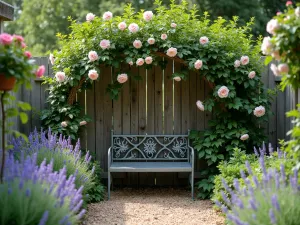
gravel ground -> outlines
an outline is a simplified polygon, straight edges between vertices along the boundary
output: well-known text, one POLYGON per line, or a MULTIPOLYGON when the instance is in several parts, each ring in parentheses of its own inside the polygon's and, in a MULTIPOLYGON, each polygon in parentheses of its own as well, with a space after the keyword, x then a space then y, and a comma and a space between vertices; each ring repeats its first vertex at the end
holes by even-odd
POLYGON ((141 190, 133 189, 124 189, 120 190, 114 191, 111 194, 111 200, 89 205, 86 219, 83 224, 88 225, 224 225, 224 218, 212 209, 213 203, 208 200, 200 200, 192 201, 190 197, 190 191, 179 189, 145 189, 141 190))

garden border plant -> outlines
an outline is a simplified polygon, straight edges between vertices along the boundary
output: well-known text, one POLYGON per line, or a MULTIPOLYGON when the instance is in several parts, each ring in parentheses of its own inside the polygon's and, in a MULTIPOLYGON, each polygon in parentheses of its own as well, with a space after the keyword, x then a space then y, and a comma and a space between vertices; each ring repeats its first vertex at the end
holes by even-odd
MULTIPOLYGON (((205 12, 202 18, 198 18, 196 6, 189 10, 186 0, 178 5, 172 0, 168 9, 162 5, 160 0, 155 0, 156 7, 155 12, 142 10, 136 14, 130 4, 126 6, 122 16, 114 17, 111 12, 105 12, 102 18, 97 17, 91 13, 87 14, 86 22, 80 23, 70 18, 71 26, 71 33, 67 35, 58 34, 62 50, 53 52, 50 56, 50 60, 56 73, 54 78, 45 77, 45 83, 50 84, 50 93, 48 98, 49 108, 42 113, 43 124, 53 130, 76 139, 80 128, 89 122, 87 115, 82 115, 80 106, 75 100, 76 94, 90 88, 93 82, 101 76, 100 68, 101 64, 118 68, 121 72, 114 74, 112 83, 108 85, 107 90, 112 99, 117 99, 123 84, 131 77, 131 79, 144 79, 132 73, 132 66, 143 67, 148 69, 154 66, 166 67, 166 58, 170 58, 183 66, 173 74, 172 78, 177 82, 185 82, 189 70, 197 71, 200 77, 207 81, 211 90, 208 98, 199 100, 194 104, 202 111, 206 110, 214 113, 214 117, 210 122, 210 129, 202 132, 192 131, 190 137, 193 141, 194 147, 198 152, 199 158, 203 158, 212 169, 206 172, 206 176, 216 173, 216 166, 221 160, 228 159, 232 151, 236 147, 245 149, 249 146, 258 145, 265 139, 261 126, 267 119, 267 113, 270 105, 268 93, 264 90, 261 78, 262 63, 260 57, 260 39, 256 42, 250 34, 253 19, 243 27, 237 27, 237 16, 230 21, 220 18, 213 22, 209 20, 209 15, 205 12)), ((211 190, 204 192, 202 197, 207 197, 211 190)), ((211 178, 208 183, 212 182, 211 178)))

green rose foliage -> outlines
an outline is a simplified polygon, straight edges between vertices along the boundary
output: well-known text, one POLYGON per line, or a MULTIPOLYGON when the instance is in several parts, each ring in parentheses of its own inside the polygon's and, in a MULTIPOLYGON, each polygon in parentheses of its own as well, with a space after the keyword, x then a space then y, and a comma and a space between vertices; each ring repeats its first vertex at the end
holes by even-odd
MULTIPOLYGON (((54 72, 65 71, 66 79, 62 82, 58 82, 53 78, 49 78, 45 81, 50 84, 49 109, 45 111, 42 116, 45 125, 51 127, 54 131, 58 131, 73 138, 77 136, 79 127, 79 122, 86 119, 81 117, 79 104, 69 105, 67 101, 71 89, 79 84, 81 79, 85 80, 84 84, 79 88, 80 93, 90 87, 93 82, 88 76, 89 70, 96 70, 99 74, 99 81, 104 76, 99 69, 99 65, 103 64, 117 68, 132 61, 135 67, 137 59, 149 56, 153 57, 153 63, 143 65, 146 69, 156 65, 165 68, 167 60, 163 60, 162 54, 166 54, 168 49, 172 47, 177 49, 177 57, 183 61, 181 69, 175 72, 172 77, 178 76, 183 80, 188 79, 187 70, 196 70, 193 65, 197 60, 201 60, 203 64, 199 72, 199 76, 204 77, 210 84, 211 92, 207 99, 200 99, 204 104, 205 110, 213 112, 214 116, 210 123, 210 129, 203 132, 193 131, 191 135, 195 149, 199 152, 199 157, 205 159, 210 166, 215 168, 218 162, 229 157, 233 148, 251 146, 261 142, 264 138, 262 129, 258 129, 266 120, 269 109, 269 98, 260 79, 262 67, 260 56, 260 39, 257 43, 250 34, 253 19, 245 26, 237 27, 237 16, 230 21, 220 18, 211 22, 207 13, 199 18, 195 7, 189 11, 185 0, 180 5, 171 0, 170 8, 163 7, 160 0, 156 0, 154 16, 150 21, 146 21, 143 17, 144 10, 136 13, 130 4, 125 7, 123 15, 105 21, 102 17, 95 17, 92 21, 80 23, 70 19, 72 31, 70 35, 58 35, 62 50, 54 52, 55 59, 54 72), (260 105, 264 107, 267 113, 263 116, 257 117, 253 115, 253 110, 260 105), (218 89, 224 85, 230 90, 227 98, 218 97, 218 89), (243 63, 238 67, 234 67, 234 62, 243 56, 249 56, 249 63, 243 63), (90 63, 88 56, 89 51, 96 51, 99 59, 90 63), (139 32, 131 33, 127 28, 132 23, 136 23, 139 27, 139 32), (103 49, 99 46, 100 40, 110 40, 110 48, 103 49), (143 46, 138 49, 133 46, 134 40, 140 40, 143 46), (117 25, 121 22, 125 22, 127 26, 126 30, 120 30, 117 25), (203 45, 199 42, 200 37, 208 37, 209 42, 203 45), (245 141, 239 139, 244 134, 249 134, 250 139, 245 141), (146 41, 150 38, 155 38, 155 44, 151 45, 146 41), (62 121, 68 121, 68 127, 61 127, 62 121), (167 34, 167 40, 161 40, 161 34, 167 34), (250 79, 249 74, 252 70, 257 74, 250 79), (175 22, 176 27, 170 25, 175 22)), ((117 99, 122 85, 117 82, 117 74, 113 74, 113 82, 106 88, 112 99, 117 99)), ((120 73, 125 73, 133 79, 144 79, 131 75, 130 67, 122 67, 120 73)), ((213 172, 208 172, 205 176, 209 177, 213 172)))
MULTIPOLYGON (((262 47, 265 54, 271 54, 266 59, 265 63, 267 64, 274 60, 278 60, 278 67, 274 64, 270 66, 275 74, 282 76, 281 86, 283 91, 287 85, 291 85, 294 90, 297 90, 300 86, 300 5, 298 2, 296 7, 292 4, 287 5, 287 9, 283 13, 276 16, 268 23, 267 28, 268 32, 273 36, 265 38, 262 47)), ((293 117, 293 129, 288 133, 292 139, 284 143, 285 150, 294 156, 298 160, 297 167, 299 170, 300 166, 300 116, 299 109, 300 105, 298 103, 297 108, 287 113, 287 117, 293 117)))

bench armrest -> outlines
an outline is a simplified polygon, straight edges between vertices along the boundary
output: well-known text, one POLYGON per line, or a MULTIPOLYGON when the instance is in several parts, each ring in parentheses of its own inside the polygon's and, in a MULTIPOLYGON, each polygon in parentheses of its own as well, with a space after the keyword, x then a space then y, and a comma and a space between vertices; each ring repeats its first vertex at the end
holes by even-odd
POLYGON ((111 150, 111 146, 108 150, 108 168, 110 168, 112 159, 111 150))

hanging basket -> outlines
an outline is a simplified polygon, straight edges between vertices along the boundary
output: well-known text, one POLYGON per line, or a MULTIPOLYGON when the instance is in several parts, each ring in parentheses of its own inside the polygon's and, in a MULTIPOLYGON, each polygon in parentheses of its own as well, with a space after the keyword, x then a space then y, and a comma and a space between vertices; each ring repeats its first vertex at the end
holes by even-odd
POLYGON ((16 78, 14 77, 7 78, 4 74, 0 74, 0 90, 3 91, 9 91, 13 89, 16 81, 16 78))

